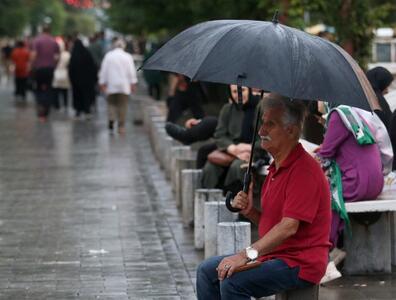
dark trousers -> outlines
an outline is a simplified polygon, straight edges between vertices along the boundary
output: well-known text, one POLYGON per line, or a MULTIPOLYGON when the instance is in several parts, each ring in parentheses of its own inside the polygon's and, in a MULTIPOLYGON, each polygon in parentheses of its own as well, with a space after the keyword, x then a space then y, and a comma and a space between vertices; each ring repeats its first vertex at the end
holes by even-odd
POLYGON ((47 117, 49 114, 51 105, 53 101, 54 96, 52 86, 52 82, 53 78, 54 68, 39 68, 34 70, 35 90, 36 99, 37 105, 37 112, 39 117, 47 117))
POLYGON ((62 105, 62 98, 63 100, 63 105, 66 109, 68 106, 68 89, 58 88, 56 88, 54 89, 55 95, 54 103, 53 104, 55 108, 59 109, 62 105))
POLYGON ((185 134, 191 142, 191 143, 199 141, 203 141, 207 140, 213 136, 215 132, 217 126, 218 120, 217 122, 217 117, 209 116, 205 117, 203 117, 200 122, 196 125, 186 130, 185 134))
POLYGON ((262 263, 259 267, 236 273, 222 281, 218 281, 217 267, 221 261, 225 256, 210 257, 199 265, 197 272, 197 296, 198 300, 216 299, 239 300, 250 300, 251 296, 258 298, 273 295, 291 289, 303 288, 311 286, 313 284, 298 278, 299 267, 290 268, 285 262, 279 259, 273 259, 262 263))
POLYGON ((159 100, 161 97, 161 91, 160 84, 152 84, 148 86, 148 92, 150 96, 157 100, 159 100))
POLYGON ((217 149, 217 145, 214 143, 209 143, 211 144, 206 144, 202 146, 198 149, 196 161, 196 168, 198 169, 202 169, 205 165, 206 164, 208 155, 213 151, 217 149))
POLYGON ((81 114, 81 113, 88 114, 90 113, 91 107, 95 100, 95 87, 93 86, 85 86, 74 85, 72 86, 73 102, 73 106, 76 112, 77 116, 81 114))
POLYGON ((170 122, 176 123, 181 116, 184 111, 189 109, 194 117, 195 118, 199 119, 203 118, 205 114, 201 104, 201 102, 195 91, 192 88, 184 92, 179 92, 181 91, 176 92, 175 96, 168 99, 168 112, 167 121, 170 122))
POLYGON ((27 84, 27 77, 15 77, 15 94, 16 96, 20 96, 24 99, 26 98, 27 84))

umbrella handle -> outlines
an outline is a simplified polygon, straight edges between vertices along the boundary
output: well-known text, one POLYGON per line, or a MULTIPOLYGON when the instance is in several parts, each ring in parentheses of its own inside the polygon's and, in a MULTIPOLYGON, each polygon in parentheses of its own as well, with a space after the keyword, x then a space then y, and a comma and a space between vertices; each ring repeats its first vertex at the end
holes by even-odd
MULTIPOLYGON (((251 145, 252 145, 251 149, 251 153, 247 170, 244 176, 243 185, 243 191, 248 194, 251 178, 251 172, 253 156, 253 153, 255 145, 255 141, 258 130, 258 129, 260 114, 258 111, 256 118, 256 119, 252 141, 251 145)), ((231 204, 233 197, 232 192, 228 191, 226 195, 226 198, 225 203, 227 208, 232 212, 239 212, 240 210, 241 209, 234 208, 231 204)))
POLYGON ((225 203, 228 210, 232 212, 237 212, 241 211, 240 209, 236 208, 233 207, 231 203, 233 199, 233 197, 231 196, 233 196, 231 191, 228 191, 226 195, 226 198, 225 203))
MULTIPOLYGON (((225 199, 226 207, 232 212, 237 212, 241 211, 241 209, 235 208, 232 205, 233 196, 231 191, 228 191, 226 195, 226 201, 225 199)), ((251 172, 249 172, 247 171, 244 176, 243 185, 243 191, 246 193, 248 193, 251 179, 251 172)))

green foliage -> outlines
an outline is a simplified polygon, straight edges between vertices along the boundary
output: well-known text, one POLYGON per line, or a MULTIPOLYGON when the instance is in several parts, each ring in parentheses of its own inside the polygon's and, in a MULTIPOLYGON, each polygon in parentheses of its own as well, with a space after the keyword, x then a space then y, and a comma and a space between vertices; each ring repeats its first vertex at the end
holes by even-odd
POLYGON ((378 27, 384 26, 384 21, 389 14, 396 11, 396 3, 391 1, 375 0, 333 0, 333 1, 319 0, 316 12, 320 13, 323 21, 327 24, 335 27, 338 42, 343 46, 349 44, 352 49, 352 55, 364 69, 365 68, 371 56, 371 45, 373 38, 373 30, 378 27))
POLYGON ((258 0, 188 0, 184 1, 176 0, 154 0, 150 1, 138 0, 115 0, 111 2, 111 7, 108 12, 112 26, 118 31, 127 33, 144 34, 163 32, 165 29, 169 34, 173 34, 199 22, 216 19, 250 19, 267 20, 269 15, 265 8, 258 8, 258 0))
POLYGON ((15 36, 21 33, 25 26, 28 20, 28 11, 24 5, 25 0, 2 0, 0 3, 0 36, 15 36))
POLYGON ((52 33, 56 35, 75 32, 80 32, 84 34, 92 34, 95 30, 95 18, 86 11, 88 10, 74 9, 66 5, 63 0, 0 0, 0 36, 4 36, 15 37, 21 35, 24 29, 30 25, 33 34, 37 33, 38 28, 43 25, 49 23, 51 27, 52 33))
POLYGON ((66 18, 64 27, 63 34, 68 35, 72 35, 76 33, 80 33, 88 36, 93 34, 95 31, 95 21, 93 16, 83 13, 76 12, 74 13, 69 13, 66 18))
POLYGON ((39 0, 27 0, 27 5, 29 9, 29 14, 30 24, 35 32, 39 26, 46 23, 50 23, 52 32, 54 34, 61 34, 63 29, 64 24, 66 17, 66 12, 63 4, 61 1, 39 0))
POLYGON ((370 58, 371 44, 373 37, 373 29, 384 25, 384 20, 396 22, 396 3, 392 0, 271 0, 183 0, 153 0, 149 1, 139 0, 113 0, 108 12, 111 24, 117 31, 142 35, 164 33, 172 35, 196 23, 208 20, 219 19, 245 19, 270 20, 277 9, 280 13, 279 20, 284 24, 302 29, 310 24, 305 24, 304 15, 308 11, 313 22, 322 22, 335 28, 337 41, 344 46, 348 44, 353 51, 354 58, 364 67, 370 58))

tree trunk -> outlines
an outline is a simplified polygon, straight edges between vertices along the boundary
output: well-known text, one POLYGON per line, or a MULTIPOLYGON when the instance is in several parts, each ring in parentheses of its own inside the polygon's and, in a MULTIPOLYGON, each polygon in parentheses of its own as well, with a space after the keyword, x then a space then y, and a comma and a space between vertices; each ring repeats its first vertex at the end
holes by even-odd
MULTIPOLYGON (((343 0, 340 10, 340 15, 344 25, 342 26, 347 26, 350 15, 352 3, 352 0, 343 0)), ((354 46, 353 37, 349 36, 345 36, 341 42, 341 47, 349 54, 353 57, 355 51, 354 46)))

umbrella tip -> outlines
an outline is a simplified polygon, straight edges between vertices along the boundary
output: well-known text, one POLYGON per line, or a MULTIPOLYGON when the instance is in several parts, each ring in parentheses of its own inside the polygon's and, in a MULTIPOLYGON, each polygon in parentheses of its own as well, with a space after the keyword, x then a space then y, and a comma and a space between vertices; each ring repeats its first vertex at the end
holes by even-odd
POLYGON ((276 10, 272 19, 272 22, 275 24, 279 23, 278 16, 279 11, 277 10, 276 10))

